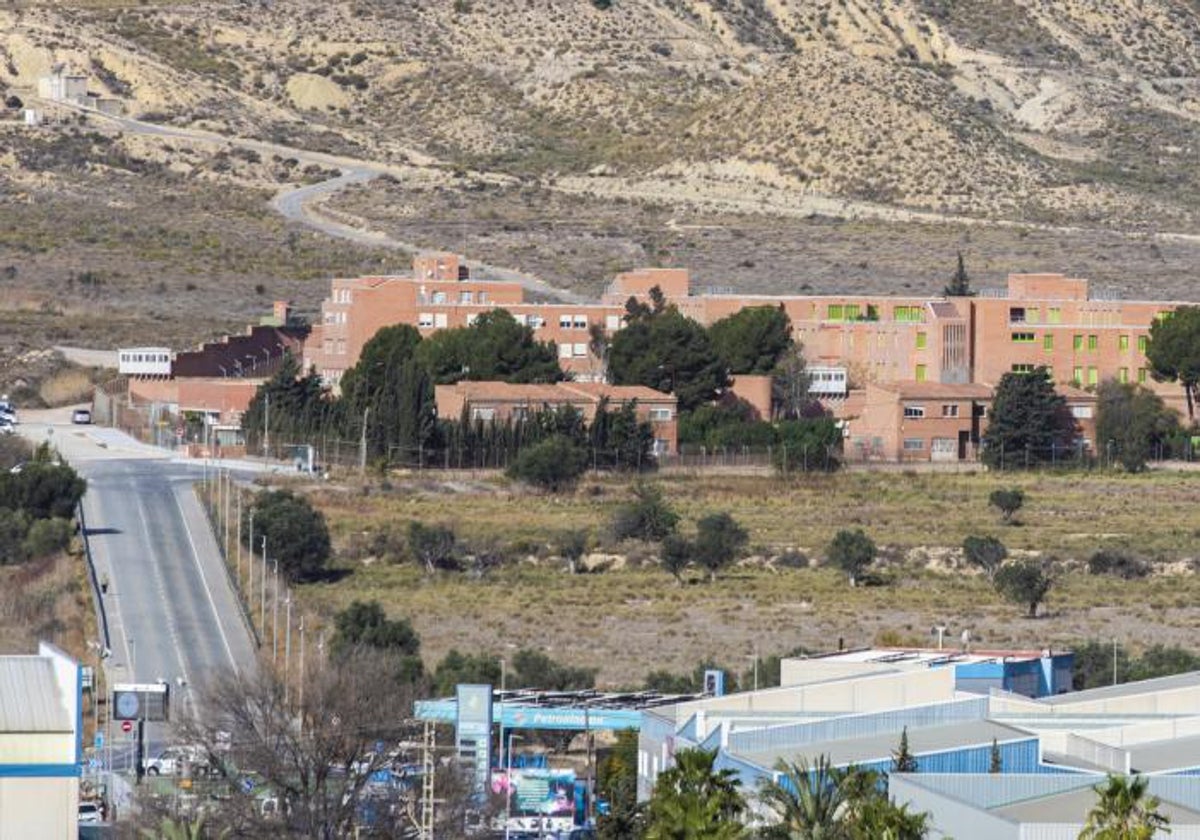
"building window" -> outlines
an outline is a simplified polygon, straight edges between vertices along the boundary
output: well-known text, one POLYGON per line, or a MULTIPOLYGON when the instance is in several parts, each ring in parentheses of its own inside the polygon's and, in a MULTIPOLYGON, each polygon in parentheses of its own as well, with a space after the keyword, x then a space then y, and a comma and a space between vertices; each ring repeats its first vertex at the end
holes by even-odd
POLYGON ((1148 337, 1144 335, 1138 336, 1138 344, 1137 344, 1139 353, 1145 354, 1148 348, 1148 337))
POLYGON ((448 318, 447 313, 435 313, 435 328, 446 328, 448 325, 448 318))
POLYGON ((918 332, 916 335, 916 349, 921 350, 926 349, 927 345, 927 332, 918 332))
POLYGON ((575 314, 573 320, 573 327, 576 329, 581 329, 586 330, 588 327, 588 321, 586 315, 575 314))
POLYGON ((1009 317, 1010 323, 1026 323, 1026 312, 1024 307, 1010 307, 1010 313, 1009 317))
POLYGON ((470 291, 461 291, 460 294, 460 304, 469 304, 473 303, 473 293, 470 291))
POLYGON ((1073 335, 1073 348, 1076 352, 1082 350, 1083 346, 1083 336, 1079 334, 1073 335))
POLYGON ((923 451, 925 448, 925 440, 918 438, 907 438, 903 440, 903 447, 904 451, 908 452, 923 451))
POLYGON ((1088 351, 1094 351, 1098 349, 1098 336, 1093 334, 1088 336, 1088 351))
POLYGON ((544 327, 545 321, 543 317, 535 315, 530 315, 528 318, 528 325, 535 330, 544 327))
POLYGON ((1094 366, 1088 366, 1088 384, 1093 386, 1098 384, 1098 369, 1094 366))
POLYGON ((418 317, 418 326, 422 328, 432 328, 434 324, 434 318, 432 313, 420 313, 418 317))
POLYGON ((432 299, 433 304, 446 304, 446 296, 445 292, 438 291, 433 294, 432 299))
POLYGON ((1048 311, 1048 323, 1053 324, 1057 324, 1061 323, 1062 313, 1061 308, 1055 307, 1051 307, 1048 311))
POLYGON ((1014 332, 1010 334, 1012 342, 1017 343, 1034 343, 1036 339, 1035 333, 1029 332, 1014 332))
POLYGON ((466 314, 465 321, 466 326, 470 326, 474 324, 480 314, 476 312, 471 312, 466 314))
POLYGON ((943 404, 941 408, 942 416, 952 418, 959 416, 959 404, 943 404))
POLYGON ((587 343, 573 343, 573 353, 575 357, 585 357, 588 353, 588 347, 587 343))
POLYGON ((1032 324, 1037 324, 1040 320, 1040 310, 1035 307, 1027 309, 1026 314, 1026 322, 1032 324))
POLYGON ((1128 351, 1130 344, 1128 335, 1120 335, 1118 339, 1118 347, 1119 351, 1124 352, 1128 351))
POLYGON ((491 407, 473 407, 471 411, 471 416, 472 420, 485 421, 492 421, 495 417, 495 408, 491 407))
POLYGON ((340 355, 344 355, 346 351, 346 342, 344 338, 339 338, 337 341, 337 353, 340 355))
POLYGON ((570 315, 563 314, 559 316, 559 325, 560 329, 570 329, 572 326, 572 319, 570 315))
POLYGON ((860 314, 860 306, 856 304, 848 304, 844 306, 843 315, 844 320, 849 321, 854 321, 859 320, 860 314))
POLYGON ((480 304, 484 304, 488 302, 488 294, 484 291, 480 291, 478 295, 478 301, 480 304))
POLYGON ((1147 368, 1139 368, 1138 370, 1137 377, 1138 383, 1143 384, 1147 382, 1147 368))
POLYGON ((671 421, 673 414, 672 409, 668 408, 651 408, 648 412, 648 417, 650 421, 657 422, 671 421))
POLYGON ((921 322, 923 319, 923 311, 921 306, 895 306, 893 309, 893 319, 898 322, 912 323, 913 322, 921 322))
POLYGON ((839 321, 843 320, 843 305, 839 305, 831 304, 827 306, 827 320, 835 321, 839 321))
POLYGON ((572 344, 568 343, 559 344, 559 358, 570 358, 572 355, 572 344))
POLYGON ((926 381, 927 373, 927 366, 924 364, 917 364, 915 371, 915 378, 917 382, 922 382, 926 381))
POLYGON ((1093 416, 1093 408, 1090 406, 1071 406, 1071 412, 1072 416, 1077 419, 1091 419, 1093 416))
POLYGON ((1082 366, 1074 366, 1072 374, 1072 383, 1078 386, 1082 384, 1083 374, 1083 370, 1082 366))
POLYGON ((1054 335, 1050 333, 1046 333, 1043 337, 1043 349, 1046 351, 1052 351, 1054 348, 1054 335))
POLYGON ((1120 367, 1118 374, 1118 379, 1120 383, 1125 384, 1129 382, 1129 369, 1126 367, 1120 367))
POLYGON ((606 330, 615 331, 620 329, 621 323, 621 319, 619 315, 607 315, 605 321, 606 330))
POLYGON ((1019 363, 1011 365, 1011 372, 1019 374, 1028 374, 1034 372, 1034 365, 1026 363, 1019 363))
POLYGON ((925 409, 923 405, 904 405, 904 417, 907 419, 919 419, 925 417, 925 409))

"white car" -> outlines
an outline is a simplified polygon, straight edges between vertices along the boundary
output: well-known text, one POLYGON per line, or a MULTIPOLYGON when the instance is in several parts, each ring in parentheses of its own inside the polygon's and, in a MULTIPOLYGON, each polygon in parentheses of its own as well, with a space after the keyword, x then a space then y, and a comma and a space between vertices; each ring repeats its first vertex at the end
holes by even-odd
POLYGON ((83 824, 98 824, 103 822, 103 809, 100 803, 92 801, 81 801, 78 806, 78 823, 83 824))
POLYGON ((75 409, 72 415, 72 424, 83 425, 90 424, 92 421, 92 415, 90 409, 81 408, 75 409))
POLYGON ((209 770, 207 753, 203 748, 195 746, 171 746, 162 750, 157 757, 143 760, 143 771, 149 775, 165 775, 170 776, 182 774, 186 766, 190 767, 191 775, 205 775, 209 770))

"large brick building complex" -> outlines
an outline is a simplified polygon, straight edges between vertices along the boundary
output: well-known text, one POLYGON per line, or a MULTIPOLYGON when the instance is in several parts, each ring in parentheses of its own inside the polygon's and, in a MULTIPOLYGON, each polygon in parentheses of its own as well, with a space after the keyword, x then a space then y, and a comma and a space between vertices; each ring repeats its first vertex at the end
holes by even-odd
MULTIPOLYGON (((380 327, 409 323, 426 336, 438 330, 469 325, 481 314, 501 307, 531 329, 538 340, 554 343, 561 364, 576 383, 602 383, 605 375, 603 361, 591 353, 591 331, 598 326, 610 336, 622 328, 627 299, 650 300, 654 289, 681 312, 706 326, 748 307, 771 306, 785 310, 814 378, 813 391, 846 423, 848 453, 862 458, 937 460, 974 458, 991 392, 1003 374, 1045 366, 1071 403, 1086 439, 1091 433, 1092 395, 1083 392, 1107 379, 1146 384, 1176 409, 1184 409, 1181 388, 1151 380, 1146 355, 1150 326, 1181 303, 1168 301, 1129 301, 1091 296, 1088 281, 1059 274, 1011 275, 1004 289, 987 290, 975 297, 874 296, 849 294, 769 296, 693 290, 687 269, 642 269, 618 274, 596 304, 530 301, 521 283, 474 279, 455 254, 433 253, 416 256, 411 275, 334 279, 316 324, 292 349, 334 389, 380 327)), ((767 404, 755 406, 763 417, 769 415, 769 390, 737 388, 739 397, 760 392, 767 404)), ((221 405, 221 422, 237 422, 238 408, 221 405)))

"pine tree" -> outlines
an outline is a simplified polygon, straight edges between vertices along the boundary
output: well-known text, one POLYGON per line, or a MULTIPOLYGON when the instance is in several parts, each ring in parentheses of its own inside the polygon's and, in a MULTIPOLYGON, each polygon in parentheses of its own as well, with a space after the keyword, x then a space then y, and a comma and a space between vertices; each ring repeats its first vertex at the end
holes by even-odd
POLYGON ((903 727, 902 734, 897 751, 893 755, 893 771, 901 773, 913 773, 918 771, 918 763, 914 756, 910 753, 907 732, 907 727, 903 727))
POLYGON ((975 294, 970 287, 970 279, 967 273, 962 252, 958 250, 957 257, 957 269, 944 290, 944 295, 948 297, 971 297, 975 294))

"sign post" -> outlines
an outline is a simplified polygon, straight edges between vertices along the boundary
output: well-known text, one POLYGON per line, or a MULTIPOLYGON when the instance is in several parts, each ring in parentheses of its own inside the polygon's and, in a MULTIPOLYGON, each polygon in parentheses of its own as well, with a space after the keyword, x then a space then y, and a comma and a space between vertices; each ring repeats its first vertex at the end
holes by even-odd
POLYGON ((491 685, 475 684, 458 684, 457 690, 456 748, 460 760, 471 768, 472 792, 478 798, 483 799, 487 792, 491 762, 491 742, 493 718, 493 689, 491 685))

